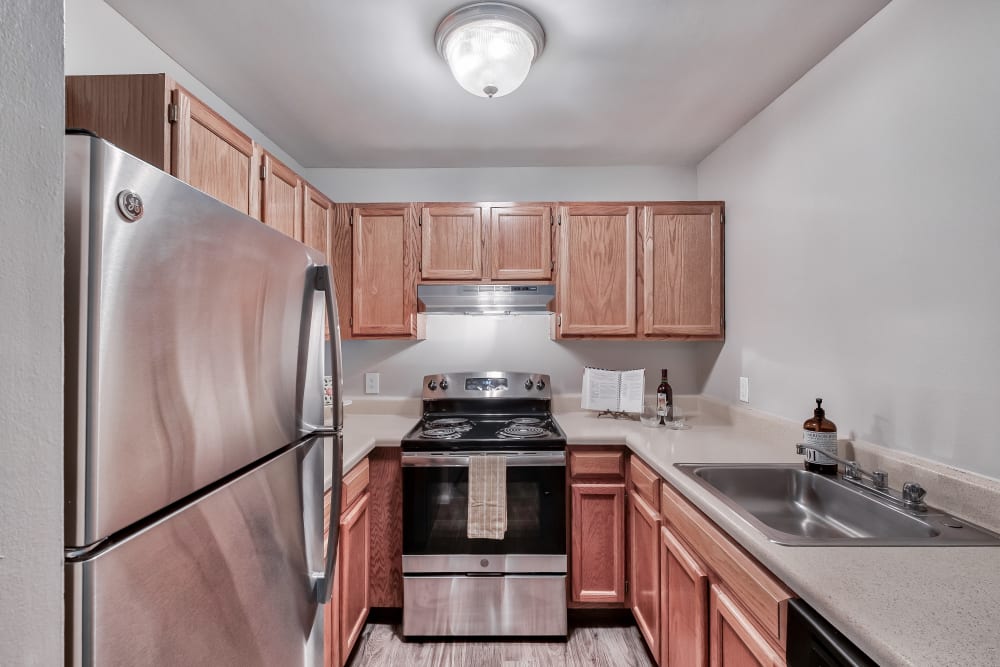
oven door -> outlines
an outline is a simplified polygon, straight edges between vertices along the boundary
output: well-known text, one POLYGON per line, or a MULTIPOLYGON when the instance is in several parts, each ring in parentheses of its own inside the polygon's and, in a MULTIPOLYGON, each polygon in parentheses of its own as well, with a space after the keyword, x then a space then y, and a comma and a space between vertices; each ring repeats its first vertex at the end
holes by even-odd
POLYGON ((508 527, 504 539, 470 539, 467 535, 469 458, 493 452, 404 452, 402 456, 403 494, 403 571, 408 574, 457 573, 481 574, 510 573, 566 573, 566 502, 565 451, 513 451, 495 452, 506 456, 507 504, 508 527))

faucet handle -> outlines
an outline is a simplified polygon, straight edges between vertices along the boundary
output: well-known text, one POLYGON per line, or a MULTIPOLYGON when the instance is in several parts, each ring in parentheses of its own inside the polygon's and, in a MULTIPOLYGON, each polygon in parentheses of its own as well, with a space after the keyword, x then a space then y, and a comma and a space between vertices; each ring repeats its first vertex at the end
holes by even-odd
POLYGON ((848 461, 845 465, 844 478, 847 479, 860 480, 862 477, 860 467, 856 461, 848 461))
POLYGON ((923 499, 926 495, 926 490, 919 484, 915 482, 906 482, 902 488, 902 497, 905 502, 915 504, 922 504, 923 499))
POLYGON ((874 470, 871 475, 873 484, 875 488, 882 490, 888 489, 888 473, 883 470, 874 470))

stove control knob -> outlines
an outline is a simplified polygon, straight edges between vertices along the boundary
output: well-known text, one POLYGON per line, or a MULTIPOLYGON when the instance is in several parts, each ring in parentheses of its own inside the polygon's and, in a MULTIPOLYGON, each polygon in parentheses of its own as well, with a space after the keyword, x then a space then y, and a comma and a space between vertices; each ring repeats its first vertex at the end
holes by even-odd
POLYGON ((432 390, 432 391, 437 389, 438 385, 436 381, 432 379, 432 380, 429 381, 427 385, 428 389, 432 390))
POLYGON ((546 385, 544 381, 545 380, 539 379, 536 386, 539 391, 543 390, 544 389, 546 385))
POLYGON ((446 390, 448 388, 449 384, 447 378, 442 378, 439 385, 442 390, 446 390))
POLYGON ((533 386, 533 382, 530 378, 525 381, 524 386, 526 390, 530 390, 533 386))

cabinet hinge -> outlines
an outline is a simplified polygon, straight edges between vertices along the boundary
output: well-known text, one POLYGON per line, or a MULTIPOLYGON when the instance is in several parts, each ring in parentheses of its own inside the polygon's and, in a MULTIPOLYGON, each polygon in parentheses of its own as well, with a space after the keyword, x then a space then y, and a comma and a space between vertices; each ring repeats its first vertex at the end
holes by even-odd
POLYGON ((422 260, 419 260, 418 263, 418 271, 422 273, 422 260))
POLYGON ((559 314, 557 314, 557 327, 560 327, 561 329, 562 322, 562 318, 561 313, 559 314))
POLYGON ((167 106, 167 119, 169 123, 174 123, 179 121, 179 106, 174 103, 169 103, 167 106))
POLYGON ((260 165, 260 180, 266 180, 267 176, 267 167, 266 163, 260 165))
POLYGON ((626 579, 624 583, 624 592, 626 595, 629 591, 629 581, 626 579))
POLYGON ((349 317, 349 327, 353 328, 353 316, 349 317))
POLYGON ((550 263, 550 269, 553 270, 554 270, 555 266, 554 260, 551 260, 550 263))

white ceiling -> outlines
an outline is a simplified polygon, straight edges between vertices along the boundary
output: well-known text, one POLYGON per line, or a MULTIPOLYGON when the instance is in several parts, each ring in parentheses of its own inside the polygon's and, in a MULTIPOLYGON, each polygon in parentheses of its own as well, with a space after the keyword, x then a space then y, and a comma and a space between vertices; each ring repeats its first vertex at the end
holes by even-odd
POLYGON ((435 27, 457 4, 457 0, 213 0, 107 0, 120 13, 305 167, 405 167, 560 166, 690 163, 700 160, 800 77, 888 2, 884 0, 521 0, 520 5, 535 14, 546 30, 547 45, 521 89, 493 101, 469 95, 458 86, 432 44, 435 27))

